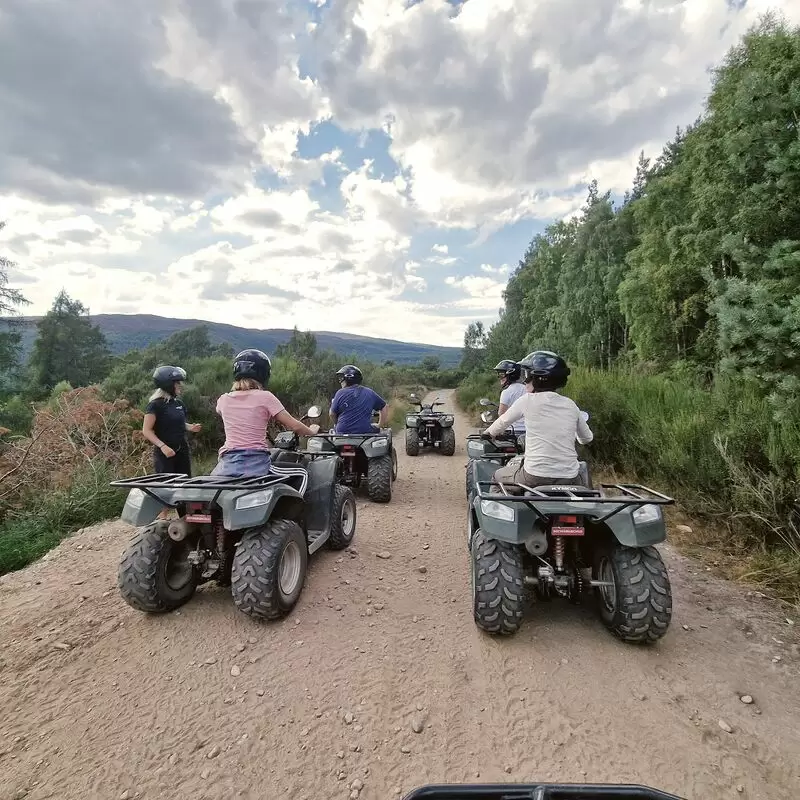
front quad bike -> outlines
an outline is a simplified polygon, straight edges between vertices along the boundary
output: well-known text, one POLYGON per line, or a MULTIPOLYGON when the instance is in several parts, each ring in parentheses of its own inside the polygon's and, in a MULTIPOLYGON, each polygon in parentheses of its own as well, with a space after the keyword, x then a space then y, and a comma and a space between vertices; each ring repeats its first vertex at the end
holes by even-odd
POLYGON ((456 443, 454 427, 454 416, 441 411, 435 411, 436 406, 445 405, 437 399, 429 405, 424 405, 413 393, 409 397, 410 401, 418 406, 418 411, 408 413, 405 420, 406 430, 406 453, 410 456, 418 456, 421 447, 439 448, 442 454, 450 456, 454 455, 456 443))
POLYGON ((571 784, 542 782, 538 783, 472 784, 435 784, 418 787, 406 795, 402 800, 593 800, 598 797, 607 800, 682 800, 678 796, 645 786, 632 784, 571 784))
POLYGON ((656 641, 666 633, 672 616, 671 587, 667 571, 655 544, 666 540, 666 528, 661 507, 675 500, 646 487, 634 484, 603 484, 600 490, 579 486, 545 486, 534 488, 504 484, 501 493, 489 492, 496 465, 480 458, 473 463, 475 489, 468 518, 468 542, 470 547, 474 622, 491 634, 514 634, 521 626, 528 587, 533 587, 536 598, 546 601, 557 595, 579 604, 589 588, 594 589, 599 615, 607 628, 625 642, 642 643, 656 641), (521 494, 508 494, 509 488, 521 494))
POLYGON ((112 485, 130 489, 121 518, 137 528, 122 557, 118 572, 118 586, 123 599, 132 607, 143 612, 162 613, 176 609, 192 597, 198 585, 215 579, 222 586, 230 586, 236 608, 253 617, 272 620, 286 616, 297 602, 303 588, 309 556, 326 544, 333 550, 347 548, 354 536, 356 524, 356 504, 351 490, 336 483, 336 458, 293 453, 298 475, 271 475, 248 478, 201 476, 191 478, 178 474, 152 474, 113 482, 112 485), (168 521, 154 519, 164 507, 177 509, 178 518, 168 521))
POLYGON ((307 446, 310 452, 337 456, 337 482, 356 490, 366 478, 367 493, 372 502, 389 503, 392 497, 392 485, 397 477, 397 454, 394 448, 391 427, 368 434, 337 434, 333 432, 326 434, 321 433, 309 438, 307 446))

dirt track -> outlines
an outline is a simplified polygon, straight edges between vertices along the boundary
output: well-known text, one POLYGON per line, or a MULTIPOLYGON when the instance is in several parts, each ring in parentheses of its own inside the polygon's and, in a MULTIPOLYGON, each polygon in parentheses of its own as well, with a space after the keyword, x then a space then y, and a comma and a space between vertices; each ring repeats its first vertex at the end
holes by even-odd
POLYGON ((800 797, 800 704, 797 633, 768 600, 708 577, 703 567, 665 548, 673 583, 675 610, 672 629, 657 647, 639 648, 617 642, 601 625, 592 611, 555 603, 531 608, 520 635, 499 641, 478 632, 471 617, 463 480, 465 418, 459 415, 457 455, 400 456, 399 476, 391 505, 379 507, 360 497, 354 553, 324 551, 313 558, 306 586, 296 611, 280 624, 257 624, 235 610, 228 591, 206 586, 181 612, 151 618, 126 607, 115 590, 116 562, 130 529, 119 522, 93 527, 67 541, 43 561, 0 580, 0 799, 171 798, 350 798, 354 780, 364 800, 395 797, 427 782, 556 780, 642 782, 692 799, 800 797))

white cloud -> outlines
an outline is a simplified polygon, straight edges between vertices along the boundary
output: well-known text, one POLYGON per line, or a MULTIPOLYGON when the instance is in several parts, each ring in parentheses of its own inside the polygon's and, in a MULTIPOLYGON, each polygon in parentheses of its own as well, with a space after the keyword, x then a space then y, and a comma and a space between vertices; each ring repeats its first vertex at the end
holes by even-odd
POLYGON ((171 313, 264 327, 295 325, 458 345, 468 321, 495 319, 515 254, 481 251, 482 264, 468 247, 443 243, 448 230, 467 230, 485 246, 492 233, 523 220, 568 218, 580 210, 588 181, 596 177, 602 191, 628 189, 641 148, 654 156, 676 128, 695 119, 710 85, 707 70, 764 10, 781 7, 794 21, 800 18, 795 0, 750 0, 737 12, 727 0, 469 0, 456 7, 445 0, 426 0, 409 6, 407 0, 317 0, 312 25, 306 5, 248 0, 163 0, 157 9, 146 1, 77 0, 67 6, 6 0, 0 32, 0 188, 0 248, 19 264, 10 274, 41 314, 62 285, 96 311, 171 313), (385 153, 376 152, 371 130, 384 131, 398 174, 385 153), (355 135, 369 159, 334 128, 325 134, 325 120, 355 135), (302 158, 303 139, 310 134, 319 157, 302 158), (427 253, 413 247, 420 232, 436 241, 427 253), (335 174, 340 187, 322 183, 335 174))
MULTIPOLYGON (((331 7, 317 34, 331 53, 321 71, 323 86, 330 94, 333 117, 352 126, 383 126, 392 136, 392 153, 412 177, 412 192, 417 205, 438 224, 495 229, 524 217, 569 216, 584 197, 583 187, 570 193, 562 188, 600 178, 604 189, 621 191, 629 186, 641 147, 660 147, 678 126, 693 120, 708 89, 707 67, 717 62, 768 3, 752 1, 737 13, 726 0, 685 3, 679 0, 640 3, 611 0, 470 0, 460 6, 458 15, 446 0, 427 0, 407 8, 404 0, 343 0, 331 7)), ((770 4, 798 16, 798 6, 789 0, 770 4)))

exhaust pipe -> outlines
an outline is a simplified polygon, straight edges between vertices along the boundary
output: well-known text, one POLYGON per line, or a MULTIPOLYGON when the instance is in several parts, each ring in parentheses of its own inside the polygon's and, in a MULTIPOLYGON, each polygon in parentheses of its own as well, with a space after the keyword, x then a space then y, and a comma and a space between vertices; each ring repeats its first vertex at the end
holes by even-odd
POLYGON ((182 519, 177 519, 171 521, 168 527, 168 535, 172 540, 177 542, 182 541, 185 539, 189 532, 188 524, 182 519))

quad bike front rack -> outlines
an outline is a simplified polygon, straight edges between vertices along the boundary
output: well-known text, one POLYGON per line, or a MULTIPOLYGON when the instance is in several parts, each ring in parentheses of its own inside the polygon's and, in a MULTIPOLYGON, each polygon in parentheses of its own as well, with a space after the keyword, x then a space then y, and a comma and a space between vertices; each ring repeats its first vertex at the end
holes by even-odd
POLYGON ((453 784, 431 785, 419 787, 405 796, 404 800, 594 800, 599 797, 608 800, 683 800, 678 796, 642 785, 610 784, 518 783, 520 784, 453 784))
POLYGON ((483 500, 491 500, 524 504, 533 511, 540 520, 545 521, 549 515, 544 513, 537 508, 534 501, 545 502, 563 502, 590 505, 611 505, 616 506, 606 514, 596 519, 598 523, 604 522, 624 509, 633 506, 674 504, 674 499, 644 485, 621 483, 600 484, 600 489, 613 489, 620 493, 612 496, 602 494, 599 490, 576 486, 531 487, 518 482, 476 481, 477 490, 476 498, 483 500), (505 487, 512 487, 522 490, 523 494, 510 494, 505 487), (484 491, 483 487, 499 486, 500 492, 484 491))

